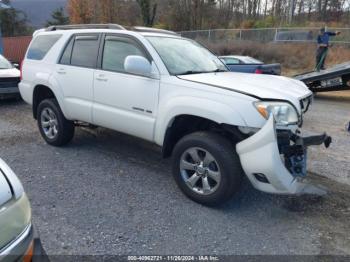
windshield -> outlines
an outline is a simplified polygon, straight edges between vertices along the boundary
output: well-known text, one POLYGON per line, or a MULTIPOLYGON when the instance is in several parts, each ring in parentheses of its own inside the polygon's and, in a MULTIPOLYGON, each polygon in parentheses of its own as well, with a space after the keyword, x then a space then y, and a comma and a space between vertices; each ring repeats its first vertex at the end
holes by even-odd
POLYGON ((162 37, 155 37, 151 36, 147 37, 162 59, 166 66, 170 74, 175 75, 180 75, 201 73, 214 72, 228 71, 225 65, 214 55, 208 50, 199 44, 194 41, 187 39, 182 38, 162 37))
POLYGON ((13 67, 13 65, 6 59, 2 56, 0 54, 0 69, 12 69, 13 67))

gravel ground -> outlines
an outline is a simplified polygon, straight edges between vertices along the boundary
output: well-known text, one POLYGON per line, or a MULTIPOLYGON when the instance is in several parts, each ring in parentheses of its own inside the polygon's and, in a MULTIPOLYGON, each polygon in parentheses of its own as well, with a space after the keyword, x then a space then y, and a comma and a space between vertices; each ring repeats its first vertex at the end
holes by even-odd
POLYGON ((346 126, 349 125, 350 119, 350 92, 335 92, 333 93, 324 93, 316 96, 316 101, 311 110, 308 114, 306 114, 304 129, 308 131, 320 133, 326 131, 329 135, 333 137, 333 143, 330 149, 326 149, 323 147, 311 147, 309 151, 309 171, 335 180, 350 185, 350 133, 346 131, 346 126))
MULTIPOLYGON (((79 128, 72 143, 65 148, 53 148, 44 143, 32 118, 30 107, 21 102, 0 102, 0 155, 14 170, 23 182, 32 204, 34 222, 39 231, 45 249, 49 255, 60 254, 128 255, 143 254, 231 254, 244 255, 275 254, 286 255, 297 254, 310 255, 327 254, 350 255, 350 202, 350 187, 317 175, 310 176, 314 181, 329 187, 329 193, 322 197, 292 197, 268 195, 255 190, 246 182, 239 193, 227 204, 219 208, 208 208, 189 201, 178 189, 170 174, 169 161, 162 160, 159 149, 143 141, 104 129, 90 130, 79 128)), ((349 109, 349 101, 338 101, 325 97, 316 100, 314 107, 306 120, 306 127, 313 131, 325 130, 335 136, 335 145, 327 151, 320 149, 312 150, 310 160, 312 172, 344 182, 349 182, 349 157, 347 145, 350 137, 343 131, 349 109)))

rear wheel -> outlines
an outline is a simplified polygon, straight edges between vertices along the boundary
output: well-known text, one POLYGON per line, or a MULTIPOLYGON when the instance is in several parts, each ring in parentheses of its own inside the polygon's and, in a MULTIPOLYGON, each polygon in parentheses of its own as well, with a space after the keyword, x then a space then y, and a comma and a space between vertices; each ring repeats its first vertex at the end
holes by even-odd
POLYGON ((173 157, 173 174, 176 181, 181 190, 191 199, 199 203, 206 205, 213 206, 221 204, 230 199, 233 194, 238 190, 242 179, 243 173, 238 156, 231 142, 225 138, 217 134, 206 132, 199 132, 188 135, 181 139, 175 147, 173 157))
POLYGON ((66 119, 63 114, 60 108, 56 99, 46 99, 41 102, 38 107, 37 116, 38 126, 41 134, 45 141, 49 144, 55 146, 62 146, 70 142, 74 135, 74 122, 66 119))

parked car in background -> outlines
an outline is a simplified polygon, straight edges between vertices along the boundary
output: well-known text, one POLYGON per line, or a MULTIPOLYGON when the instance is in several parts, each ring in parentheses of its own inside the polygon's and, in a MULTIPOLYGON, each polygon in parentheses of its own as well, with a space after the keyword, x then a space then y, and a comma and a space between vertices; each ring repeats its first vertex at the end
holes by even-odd
POLYGON ((20 81, 20 71, 15 67, 19 65, 17 65, 10 62, 4 57, 0 54, 0 97, 7 96, 19 96, 19 93, 18 84, 20 81))
POLYGON ((34 237, 34 229, 31 220, 31 210, 29 201, 21 183, 15 174, 5 162, 0 159, 0 261, 33 261, 33 255, 35 255, 38 261, 44 253, 39 239, 34 237))
POLYGON ((249 73, 264 74, 277 75, 281 75, 281 65, 279 64, 264 64, 264 62, 248 56, 239 56, 232 55, 228 56, 222 56, 218 57, 226 64, 230 71, 235 72, 249 73))

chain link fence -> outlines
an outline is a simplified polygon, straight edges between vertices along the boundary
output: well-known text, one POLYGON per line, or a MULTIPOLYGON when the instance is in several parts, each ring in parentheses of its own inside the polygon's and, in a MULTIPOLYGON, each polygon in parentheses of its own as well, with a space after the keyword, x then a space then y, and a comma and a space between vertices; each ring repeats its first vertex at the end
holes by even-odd
MULTIPOLYGON (((260 29, 217 29, 207 30, 187 31, 179 32, 182 36, 202 42, 211 42, 215 43, 219 42, 244 41, 249 41, 265 43, 273 42, 278 43, 315 43, 319 32, 319 28, 264 28, 260 29)), ((329 28, 326 30, 332 32, 339 31, 342 33, 338 36, 331 38, 331 43, 336 44, 341 44, 350 45, 350 28, 329 28)))

